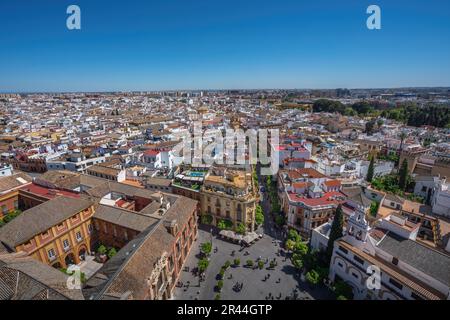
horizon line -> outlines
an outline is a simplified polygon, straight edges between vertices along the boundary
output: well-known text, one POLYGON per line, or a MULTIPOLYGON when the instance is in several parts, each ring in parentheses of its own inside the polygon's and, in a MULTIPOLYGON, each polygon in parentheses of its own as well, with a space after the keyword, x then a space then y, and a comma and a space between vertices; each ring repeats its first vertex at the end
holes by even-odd
POLYGON ((289 91, 295 91, 326 90, 335 90, 339 89, 354 90, 371 90, 416 89, 450 89, 450 85, 446 86, 411 86, 389 87, 359 87, 351 88, 345 87, 323 88, 225 88, 217 89, 219 88, 199 89, 171 89, 149 90, 140 90, 136 89, 130 90, 96 90, 92 91, 76 90, 72 91, 68 90, 55 91, 51 90, 25 91, 17 90, 19 91, 4 91, 0 90, 0 94, 51 94, 56 93, 60 94, 87 93, 140 93, 144 92, 148 93, 165 92, 178 92, 183 91, 187 92, 206 91, 277 91, 275 90, 282 91, 282 90, 289 91))

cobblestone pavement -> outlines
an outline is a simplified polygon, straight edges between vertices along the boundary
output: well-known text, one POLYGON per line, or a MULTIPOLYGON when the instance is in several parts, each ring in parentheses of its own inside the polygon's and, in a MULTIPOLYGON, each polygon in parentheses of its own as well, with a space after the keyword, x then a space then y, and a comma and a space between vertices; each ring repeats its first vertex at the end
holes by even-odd
POLYGON ((284 256, 279 254, 281 240, 275 236, 280 236, 280 232, 276 231, 267 211, 268 207, 264 202, 266 218, 264 229, 264 237, 251 246, 240 251, 240 245, 223 240, 211 235, 209 231, 199 229, 198 239, 194 245, 184 265, 192 269, 197 266, 201 243, 207 242, 212 240, 213 248, 210 259, 210 263, 206 272, 205 280, 199 284, 199 279, 190 272, 182 271, 179 280, 184 284, 184 288, 176 288, 174 292, 174 299, 199 300, 212 300, 217 293, 215 289, 217 282, 217 275, 221 268, 227 260, 233 263, 234 258, 239 258, 241 262, 239 267, 230 267, 226 272, 224 278, 224 285, 220 294, 222 300, 234 299, 265 300, 271 294, 274 299, 292 297, 293 292, 296 288, 298 293, 297 299, 332 299, 330 292, 325 288, 310 288, 292 265, 289 259, 285 260, 284 256), (276 258, 277 266, 272 270, 267 270, 268 262, 262 270, 244 267, 247 260, 251 259, 255 262, 260 256, 263 260, 276 258), (243 283, 242 291, 237 292, 232 289, 236 282, 243 283), (265 277, 270 274, 270 278, 264 281, 265 277), (245 251, 249 251, 249 255, 244 255, 245 251), (230 255, 234 249, 235 255, 230 255), (214 252, 216 246, 218 251, 214 252))

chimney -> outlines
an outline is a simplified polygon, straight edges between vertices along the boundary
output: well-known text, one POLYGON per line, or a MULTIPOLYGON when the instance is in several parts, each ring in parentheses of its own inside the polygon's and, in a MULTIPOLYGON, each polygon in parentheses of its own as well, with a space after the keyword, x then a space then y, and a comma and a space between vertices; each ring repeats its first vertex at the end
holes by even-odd
POLYGON ((174 220, 168 221, 164 221, 164 225, 169 233, 173 236, 175 237, 178 232, 178 226, 177 221, 175 218, 174 220))

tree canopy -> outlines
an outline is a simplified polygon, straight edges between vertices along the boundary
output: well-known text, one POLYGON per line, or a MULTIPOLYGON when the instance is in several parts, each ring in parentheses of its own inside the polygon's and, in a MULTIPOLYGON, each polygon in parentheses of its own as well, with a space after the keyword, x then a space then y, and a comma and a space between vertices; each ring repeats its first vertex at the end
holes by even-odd
POLYGON ((335 213, 331 228, 328 242, 327 247, 327 254, 328 260, 330 260, 333 252, 334 241, 339 238, 343 237, 343 213, 341 205, 339 205, 336 210, 335 213))

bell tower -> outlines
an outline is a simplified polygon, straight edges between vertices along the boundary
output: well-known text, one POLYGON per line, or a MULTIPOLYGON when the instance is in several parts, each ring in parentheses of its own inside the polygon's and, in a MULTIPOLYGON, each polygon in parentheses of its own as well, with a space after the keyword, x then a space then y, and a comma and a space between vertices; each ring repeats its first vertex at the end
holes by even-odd
POLYGON ((371 228, 370 228, 369 224, 365 218, 365 212, 359 208, 355 212, 349 219, 347 225, 347 231, 346 240, 355 246, 361 245, 366 242, 368 234, 371 228))

